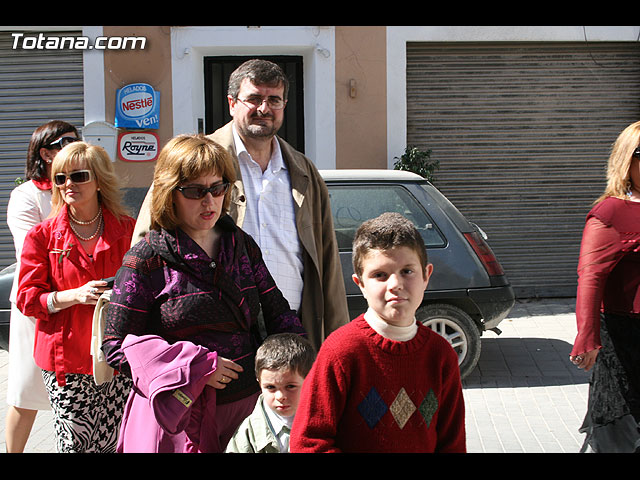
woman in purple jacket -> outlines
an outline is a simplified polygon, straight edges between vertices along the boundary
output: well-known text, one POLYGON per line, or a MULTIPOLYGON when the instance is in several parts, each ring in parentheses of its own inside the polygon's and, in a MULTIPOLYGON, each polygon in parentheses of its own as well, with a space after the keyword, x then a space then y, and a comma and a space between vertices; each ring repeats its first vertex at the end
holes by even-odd
POLYGON ((103 349, 111 366, 133 378, 135 385, 125 409, 118 449, 122 452, 222 452, 237 427, 254 407, 259 391, 253 368, 255 353, 259 345, 258 318, 263 315, 266 333, 291 332, 305 334, 300 321, 276 286, 262 259, 260 249, 252 238, 240 229, 226 213, 230 202, 229 187, 236 179, 236 173, 226 149, 201 135, 181 135, 171 140, 162 150, 155 169, 150 232, 128 252, 116 277, 108 312, 103 349))

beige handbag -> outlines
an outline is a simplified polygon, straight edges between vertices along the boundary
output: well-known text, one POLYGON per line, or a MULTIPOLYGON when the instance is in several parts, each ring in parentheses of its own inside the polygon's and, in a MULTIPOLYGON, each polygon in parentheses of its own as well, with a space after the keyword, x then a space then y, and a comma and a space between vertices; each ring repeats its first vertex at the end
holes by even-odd
POLYGON ((96 385, 99 385, 112 379, 114 374, 114 369, 107 364, 105 356, 101 348, 103 341, 103 337, 106 319, 107 310, 110 300, 112 290, 106 290, 99 298, 94 310, 92 327, 91 348, 91 353, 93 360, 93 374, 96 385))

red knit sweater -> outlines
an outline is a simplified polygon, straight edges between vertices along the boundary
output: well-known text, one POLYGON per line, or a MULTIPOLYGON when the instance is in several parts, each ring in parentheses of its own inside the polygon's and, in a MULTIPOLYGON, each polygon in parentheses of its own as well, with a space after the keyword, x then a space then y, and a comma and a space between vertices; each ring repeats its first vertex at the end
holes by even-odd
POLYGON ((386 339, 375 332, 361 316, 332 333, 322 345, 313 367, 304 383, 290 438, 290 452, 466 452, 464 402, 456 354, 445 339, 419 323, 416 336, 405 343, 386 339))

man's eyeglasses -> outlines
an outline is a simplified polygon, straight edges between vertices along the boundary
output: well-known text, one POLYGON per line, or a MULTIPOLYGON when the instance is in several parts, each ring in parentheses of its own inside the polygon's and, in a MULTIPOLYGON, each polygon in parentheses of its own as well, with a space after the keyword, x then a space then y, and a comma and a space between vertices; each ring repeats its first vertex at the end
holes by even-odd
POLYGON ((60 150, 61 149, 65 147, 67 145, 78 141, 81 140, 75 137, 63 136, 58 139, 57 140, 46 145, 45 144, 45 148, 51 148, 60 150))
POLYGON ((60 186, 65 185, 68 177, 74 184, 82 184, 90 182, 93 178, 93 173, 89 170, 77 170, 79 171, 74 171, 68 174, 63 173, 59 173, 55 174, 53 178, 55 185, 60 186))
POLYGON ((210 187, 199 186, 195 186, 177 187, 176 189, 181 192, 184 197, 190 199, 201 199, 205 197, 207 193, 211 193, 212 197, 218 197, 223 195, 227 192, 229 187, 229 183, 224 182, 213 185, 210 187))
POLYGON ((244 104, 249 108, 260 108, 265 101, 269 107, 274 110, 279 110, 284 108, 286 104, 286 101, 279 97, 270 97, 264 98, 260 96, 250 96, 245 99, 238 98, 239 101, 244 104))

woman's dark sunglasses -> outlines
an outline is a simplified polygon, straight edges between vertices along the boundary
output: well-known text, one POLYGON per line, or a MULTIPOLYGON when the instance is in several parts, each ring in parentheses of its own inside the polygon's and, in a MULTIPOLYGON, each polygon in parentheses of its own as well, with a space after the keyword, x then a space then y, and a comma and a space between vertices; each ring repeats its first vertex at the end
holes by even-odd
POLYGON ((61 186, 65 184, 68 178, 75 184, 82 184, 87 183, 91 181, 93 177, 91 170, 77 170, 79 171, 74 171, 68 174, 63 173, 59 173, 54 176, 54 182, 57 186, 61 186))
POLYGON ((49 144, 45 145, 45 148, 51 148, 60 150, 61 149, 67 145, 71 143, 73 143, 78 141, 81 140, 75 137, 63 136, 54 141, 49 144))
POLYGON ((210 187, 199 186, 195 186, 177 187, 177 190, 181 192, 184 197, 190 199, 201 199, 205 197, 207 193, 211 193, 212 197, 218 197, 225 194, 228 190, 230 183, 224 182, 222 183, 216 184, 210 187))

